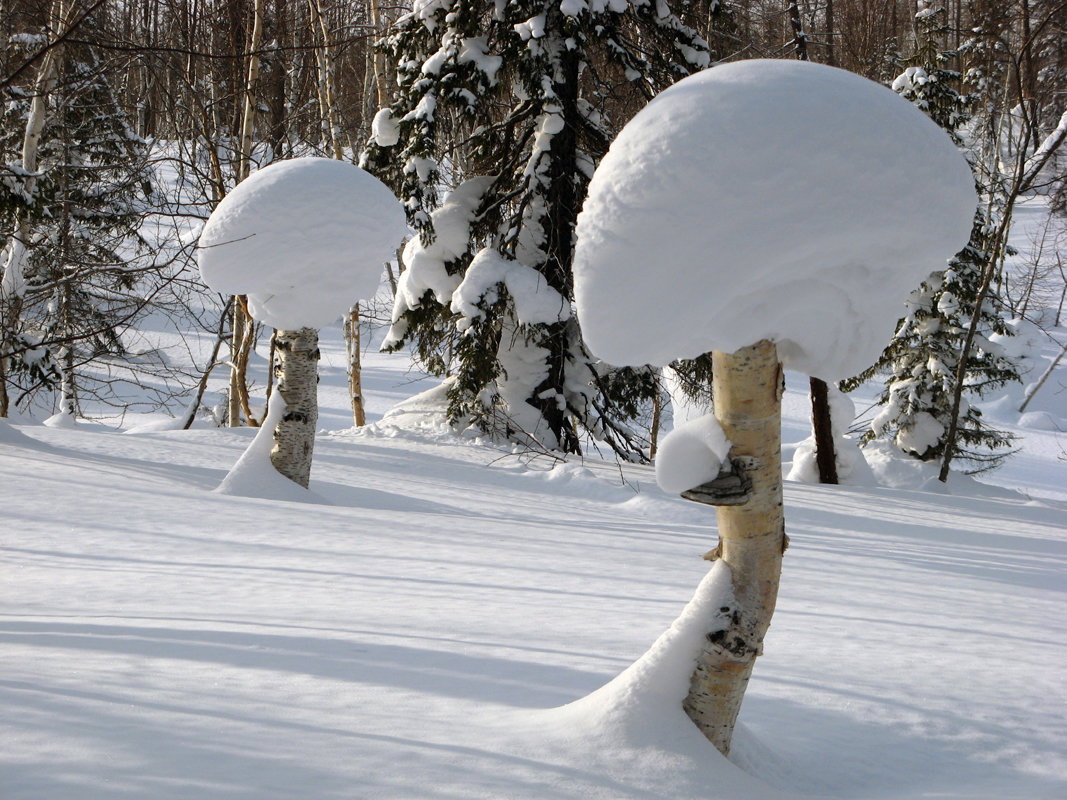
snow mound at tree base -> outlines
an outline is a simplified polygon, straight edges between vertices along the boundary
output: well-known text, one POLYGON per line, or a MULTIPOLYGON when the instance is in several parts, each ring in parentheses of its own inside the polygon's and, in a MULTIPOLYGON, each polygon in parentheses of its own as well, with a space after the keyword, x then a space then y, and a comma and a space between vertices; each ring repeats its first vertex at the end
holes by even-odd
POLYGON ((940 468, 940 461, 924 462, 903 453, 891 442, 875 440, 862 448, 862 452, 874 476, 875 485, 885 488, 918 490, 959 496, 1010 499, 1026 499, 1016 491, 983 483, 966 474, 951 471, 946 485, 938 479, 940 468))
POLYGON ((274 431, 284 412, 285 405, 280 398, 271 404, 267 415, 252 441, 214 493, 223 495, 309 503, 327 503, 322 498, 279 473, 275 468, 270 457, 274 442, 273 437, 274 431))
POLYGON ((706 634, 723 628, 727 622, 719 610, 733 603, 730 570, 721 560, 712 567, 679 617, 636 662, 611 681, 585 697, 556 709, 518 714, 512 732, 552 760, 582 765, 585 772, 610 776, 613 783, 600 783, 600 793, 580 796, 617 797, 730 798, 761 800, 780 797, 776 792, 722 756, 691 721, 681 707, 706 634))

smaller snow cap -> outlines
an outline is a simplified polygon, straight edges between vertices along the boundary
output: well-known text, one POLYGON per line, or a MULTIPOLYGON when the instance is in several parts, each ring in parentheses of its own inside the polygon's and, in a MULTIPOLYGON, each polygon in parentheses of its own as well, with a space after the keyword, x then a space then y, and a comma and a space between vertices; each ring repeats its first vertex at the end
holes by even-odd
POLYGON ((679 494, 716 478, 722 465, 727 459, 731 445, 714 414, 707 414, 673 429, 663 440, 656 456, 655 468, 656 480, 661 489, 670 494, 679 494))
POLYGON ((198 259, 203 282, 222 295, 247 294, 252 316, 278 329, 321 328, 340 316, 356 301, 374 296, 385 264, 408 231, 403 208, 386 186, 363 170, 347 162, 322 158, 300 158, 274 163, 252 174, 219 202, 199 238, 198 259))
POLYGON ((829 380, 856 374, 873 362, 891 336, 909 291, 967 243, 977 202, 970 169, 947 135, 920 111, 885 87, 846 71, 804 61, 752 60, 715 67, 688 77, 659 95, 626 125, 595 172, 578 224, 574 268, 577 311, 588 346, 599 358, 616 365, 664 364, 713 350, 732 352, 765 339, 773 340, 788 367, 829 380))

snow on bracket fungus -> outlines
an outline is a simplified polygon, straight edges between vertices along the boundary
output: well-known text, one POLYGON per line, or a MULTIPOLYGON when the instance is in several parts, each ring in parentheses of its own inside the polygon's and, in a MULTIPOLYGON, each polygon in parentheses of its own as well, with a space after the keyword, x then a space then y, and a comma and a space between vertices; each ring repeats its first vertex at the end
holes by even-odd
POLYGON ((656 465, 672 492, 682 474, 704 482, 686 497, 717 505, 719 545, 705 557, 729 566, 735 602, 727 629, 716 622, 693 656, 694 668, 682 706, 711 742, 727 754, 744 690, 773 612, 786 537, 782 512, 780 406, 783 366, 829 381, 854 374, 871 364, 890 337, 908 292, 967 243, 977 202, 969 167, 944 132, 913 106, 884 87, 850 73, 810 62, 754 60, 714 67, 685 79, 656 97, 626 125, 595 172, 577 227, 574 267, 577 311, 587 345, 596 356, 614 365, 661 365, 713 351, 713 403, 722 434, 685 432, 687 446, 672 447, 668 436, 660 451, 695 463, 656 465), (723 482, 745 488, 742 503, 721 504, 714 498, 723 482), (727 459, 711 444, 724 440, 730 443, 727 459))
POLYGON ((219 203, 202 231, 198 245, 198 261, 203 281, 222 295, 246 295, 251 316, 277 329, 276 394, 286 405, 273 432, 274 444, 269 457, 277 470, 300 485, 308 487, 317 414, 318 329, 338 318, 359 300, 372 297, 379 284, 384 265, 408 231, 403 208, 386 186, 362 169, 346 162, 320 158, 298 158, 269 165, 244 180, 219 203))

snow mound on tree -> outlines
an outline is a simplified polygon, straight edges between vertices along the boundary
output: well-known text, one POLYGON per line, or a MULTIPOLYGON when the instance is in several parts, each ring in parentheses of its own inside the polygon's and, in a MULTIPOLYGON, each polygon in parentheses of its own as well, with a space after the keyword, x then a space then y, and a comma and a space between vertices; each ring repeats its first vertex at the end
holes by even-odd
POLYGON ((300 158, 271 164, 242 182, 219 203, 201 233, 197 257, 204 282, 222 295, 247 294, 251 315, 276 329, 322 328, 338 317, 358 300, 371 297, 379 286, 383 265, 408 232, 403 209, 387 187, 364 170, 346 162, 320 158, 300 158))
POLYGON ((843 70, 797 61, 753 60, 716 67, 686 78, 657 97, 622 130, 595 173, 577 228, 575 295, 582 328, 591 351, 610 364, 662 364, 714 350, 733 351, 770 338, 789 368, 830 380, 854 374, 871 364, 889 339, 909 291, 967 243, 977 202, 969 167, 946 134, 918 110, 886 88, 843 70))
POLYGON ((721 465, 726 461, 731 445, 714 414, 707 414, 673 429, 663 440, 657 453, 655 465, 657 483, 666 493, 679 494, 714 479, 718 475, 721 465))
MULTIPOLYGON (((708 741, 688 717, 682 707, 699 654, 709 632, 725 628, 734 602, 729 568, 719 560, 706 575, 682 613, 637 661, 608 683, 587 696, 559 708, 520 715, 514 721, 520 729, 536 731, 539 751, 554 744, 564 753, 579 753, 590 772, 607 766, 627 788, 617 795, 636 796, 643 788, 648 796, 677 797, 719 796, 706 786, 711 769, 720 795, 759 798, 779 797, 778 793, 729 763, 708 741)), ((609 789, 603 796, 614 796, 609 789)))
POLYGON ((298 502, 324 503, 321 498, 278 472, 271 461, 270 455, 274 442, 273 434, 285 410, 285 404, 277 393, 274 401, 269 404, 267 415, 252 441, 214 492, 223 495, 298 502))
MULTIPOLYGON (((848 435, 848 427, 856 417, 855 405, 851 398, 832 384, 828 384, 827 389, 838 482, 845 485, 868 486, 875 484, 874 475, 866 461, 857 440, 848 435)), ((796 448, 787 480, 813 484, 821 483, 817 459, 816 441, 813 435, 802 441, 796 448)))

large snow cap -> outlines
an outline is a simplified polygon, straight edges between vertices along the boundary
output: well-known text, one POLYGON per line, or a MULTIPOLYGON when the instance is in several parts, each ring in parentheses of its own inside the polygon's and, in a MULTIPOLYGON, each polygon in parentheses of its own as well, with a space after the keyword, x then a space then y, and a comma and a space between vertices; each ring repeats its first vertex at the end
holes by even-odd
POLYGON ((752 60, 716 67, 686 78, 654 99, 620 133, 594 175, 578 226, 574 272, 577 311, 588 346, 597 356, 614 365, 663 364, 716 349, 731 352, 766 338, 776 341, 788 367, 829 380, 855 374, 873 362, 891 336, 909 292, 967 243, 977 202, 970 169, 947 135, 912 105, 880 85, 836 68, 798 61, 752 60))
POLYGON ((197 257, 204 282, 222 295, 248 294, 250 312, 257 319, 278 329, 321 328, 340 316, 356 301, 374 296, 385 264, 408 231, 403 208, 386 186, 362 169, 346 162, 321 158, 300 158, 275 163, 258 171, 237 186, 218 204, 201 233, 197 257))

